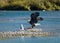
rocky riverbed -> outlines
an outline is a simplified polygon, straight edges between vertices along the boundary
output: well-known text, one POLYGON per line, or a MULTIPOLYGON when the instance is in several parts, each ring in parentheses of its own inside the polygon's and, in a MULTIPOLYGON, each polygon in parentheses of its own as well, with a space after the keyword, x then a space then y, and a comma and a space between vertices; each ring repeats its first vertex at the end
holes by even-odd
POLYGON ((52 36, 56 36, 56 33, 49 32, 45 32, 40 29, 28 29, 26 30, 14 31, 15 32, 11 31, 5 32, 0 32, 0 40, 1 38, 5 38, 18 37, 22 37, 20 36, 29 37, 47 37, 52 36))

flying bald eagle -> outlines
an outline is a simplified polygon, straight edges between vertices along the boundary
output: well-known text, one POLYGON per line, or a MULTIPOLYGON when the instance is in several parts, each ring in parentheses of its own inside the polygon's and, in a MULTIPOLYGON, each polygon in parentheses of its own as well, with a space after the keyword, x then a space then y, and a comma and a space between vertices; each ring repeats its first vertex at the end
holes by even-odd
POLYGON ((39 12, 34 12, 36 13, 32 13, 30 17, 31 17, 30 21, 29 22, 32 26, 32 28, 36 26, 35 25, 38 21, 38 20, 42 21, 44 19, 41 17, 37 17, 39 16, 39 12))

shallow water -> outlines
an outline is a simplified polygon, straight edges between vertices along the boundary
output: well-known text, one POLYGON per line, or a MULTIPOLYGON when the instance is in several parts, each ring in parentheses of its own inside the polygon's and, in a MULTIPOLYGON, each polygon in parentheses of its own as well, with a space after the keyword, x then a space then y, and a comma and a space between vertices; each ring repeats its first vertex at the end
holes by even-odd
MULTIPOLYGON (((15 30, 19 31, 21 27, 19 26, 22 24, 23 24, 25 28, 30 27, 32 26, 28 23, 28 20, 24 20, 24 18, 30 18, 30 14, 33 12, 36 12, 34 11, 0 11, 0 32, 5 31, 17 31, 15 30)), ((42 21, 37 22, 41 24, 41 25, 34 27, 39 29, 40 29, 40 28, 44 30, 42 31, 47 31, 56 32, 60 34, 60 11, 43 11, 45 12, 41 11, 37 11, 40 12, 40 17, 43 17, 45 19, 42 21)), ((60 41, 59 42, 60 38, 60 37, 29 37, 31 38, 27 37, 23 38, 19 37, 19 39, 17 36, 16 38, 12 38, 6 39, 2 40, 4 39, 0 40, 0 43, 59 43, 60 41)))
POLYGON ((0 40, 0 43, 60 43, 60 37, 26 37, 22 38, 21 36, 20 38, 19 37, 7 39, 2 40, 4 39, 0 40))
MULTIPOLYGON (((0 11, 0 31, 11 31, 20 30, 20 25, 23 24, 25 28, 30 27, 31 27, 31 26, 28 21, 29 20, 24 20, 24 16, 26 18, 30 18, 30 14, 33 12, 36 12, 34 11, 29 11, 31 12, 27 11, 0 11)), ((50 30, 55 31, 55 30, 58 31, 60 30, 60 11, 49 11, 51 12, 47 11, 43 12, 44 11, 39 11, 40 13, 40 17, 43 17, 45 19, 42 21, 37 22, 41 24, 40 26, 36 26, 36 28, 41 28, 46 31, 49 31, 47 30, 51 31, 50 30)))

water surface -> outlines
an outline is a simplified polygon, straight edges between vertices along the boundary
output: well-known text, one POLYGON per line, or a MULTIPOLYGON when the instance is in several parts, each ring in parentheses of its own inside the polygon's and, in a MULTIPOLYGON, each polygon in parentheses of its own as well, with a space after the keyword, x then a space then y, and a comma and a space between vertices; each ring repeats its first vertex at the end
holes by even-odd
MULTIPOLYGON (((33 12, 37 12, 35 11, 0 11, 0 32, 7 31, 17 31, 15 30, 19 31, 21 29, 20 25, 23 24, 25 28, 30 27, 31 27, 31 26, 27 20, 24 20, 24 18, 30 18, 30 14, 33 12)), ((40 29, 40 28, 44 30, 42 31, 47 31, 56 32, 60 34, 60 11, 48 11, 42 12, 44 11, 37 11, 40 12, 40 17, 43 17, 45 19, 42 21, 37 22, 41 24, 41 25, 34 27, 39 29, 40 29)), ((55 37, 29 37, 31 38, 27 37, 23 37, 25 38, 19 37, 18 37, 6 39, 2 40, 4 39, 0 40, 0 43, 60 43, 60 36, 58 37, 59 36, 55 37)))

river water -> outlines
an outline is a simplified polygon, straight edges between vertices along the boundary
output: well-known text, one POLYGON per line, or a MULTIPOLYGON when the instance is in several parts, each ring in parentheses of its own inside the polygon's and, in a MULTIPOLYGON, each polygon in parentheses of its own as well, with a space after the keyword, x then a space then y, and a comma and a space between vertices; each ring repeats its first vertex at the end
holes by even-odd
MULTIPOLYGON (((36 12, 36 11, 0 11, 0 32, 9 31, 19 31, 21 28, 21 26, 19 25, 23 24, 25 28, 31 27, 31 26, 28 21, 29 20, 24 19, 27 18, 27 19, 30 18, 31 13, 36 12)), ((37 22, 41 25, 35 27, 35 28, 42 29, 44 31, 56 32, 60 34, 60 11, 38 11, 40 13, 40 17, 44 18, 44 20, 43 21, 39 21, 37 22)), ((20 37, 16 37, 14 38, 6 39, 2 40, 4 39, 0 40, 0 43, 59 43, 60 41, 59 42, 60 38, 60 37, 26 37, 22 38, 20 37)))

